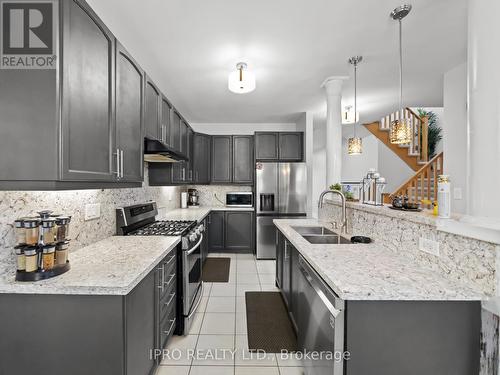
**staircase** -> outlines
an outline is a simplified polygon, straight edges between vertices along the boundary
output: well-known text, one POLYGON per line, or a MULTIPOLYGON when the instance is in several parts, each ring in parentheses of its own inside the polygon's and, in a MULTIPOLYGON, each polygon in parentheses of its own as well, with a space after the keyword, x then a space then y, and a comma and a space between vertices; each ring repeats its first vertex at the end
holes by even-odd
POLYGON ((437 176, 443 173, 443 153, 438 154, 430 160, 428 160, 428 117, 421 117, 409 108, 405 108, 405 116, 410 122, 413 136, 409 144, 402 145, 392 144, 389 138, 389 131, 391 122, 400 118, 401 112, 398 111, 386 116, 379 121, 363 125, 373 134, 396 154, 411 168, 415 171, 415 174, 406 181, 392 193, 387 193, 383 194, 384 203, 391 203, 394 197, 400 195, 407 196, 409 201, 413 203, 420 203, 427 202, 422 205, 428 208, 432 208, 432 203, 437 201, 437 176))
POLYGON ((405 117, 410 121, 413 137, 409 144, 400 145, 392 144, 389 138, 389 131, 391 122, 400 118, 401 113, 398 111, 386 116, 379 121, 368 124, 364 124, 365 127, 396 154, 411 168, 415 171, 419 171, 428 161, 428 148, 427 143, 428 121, 427 117, 421 117, 409 108, 405 108, 405 117))

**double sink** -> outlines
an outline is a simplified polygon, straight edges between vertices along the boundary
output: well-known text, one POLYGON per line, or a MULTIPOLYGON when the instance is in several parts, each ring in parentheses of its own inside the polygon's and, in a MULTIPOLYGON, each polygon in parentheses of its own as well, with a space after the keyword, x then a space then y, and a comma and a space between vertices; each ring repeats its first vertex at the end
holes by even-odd
POLYGON ((351 244, 350 239, 345 238, 332 231, 329 229, 322 226, 292 226, 292 228, 311 244, 351 244))

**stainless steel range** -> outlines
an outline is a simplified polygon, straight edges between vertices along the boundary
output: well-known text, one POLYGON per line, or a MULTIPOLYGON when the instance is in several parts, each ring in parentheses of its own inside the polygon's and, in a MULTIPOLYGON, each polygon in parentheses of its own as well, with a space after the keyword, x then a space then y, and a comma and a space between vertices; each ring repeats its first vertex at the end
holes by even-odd
POLYGON ((116 210, 117 219, 116 223, 117 235, 124 235, 147 236, 153 235, 174 236, 181 236, 181 242, 178 254, 178 262, 177 279, 178 291, 177 334, 187 334, 196 311, 200 303, 203 293, 202 270, 202 258, 201 245, 203 241, 205 228, 203 224, 199 224, 195 221, 179 221, 175 220, 161 221, 155 219, 158 213, 156 202, 142 204, 120 208, 116 210))

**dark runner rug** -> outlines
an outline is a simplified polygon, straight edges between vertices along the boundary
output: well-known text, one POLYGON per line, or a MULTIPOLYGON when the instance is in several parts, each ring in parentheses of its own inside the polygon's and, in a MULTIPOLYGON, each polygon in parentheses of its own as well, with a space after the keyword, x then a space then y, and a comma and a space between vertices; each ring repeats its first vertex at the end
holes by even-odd
POLYGON ((291 352, 297 351, 297 339, 284 302, 279 292, 246 292, 247 331, 248 338, 249 350, 263 350, 268 353, 279 353, 283 350, 287 350, 291 352))
POLYGON ((209 256, 206 260, 202 270, 202 280, 205 282, 228 282, 229 279, 230 265, 231 258, 210 258, 209 256))

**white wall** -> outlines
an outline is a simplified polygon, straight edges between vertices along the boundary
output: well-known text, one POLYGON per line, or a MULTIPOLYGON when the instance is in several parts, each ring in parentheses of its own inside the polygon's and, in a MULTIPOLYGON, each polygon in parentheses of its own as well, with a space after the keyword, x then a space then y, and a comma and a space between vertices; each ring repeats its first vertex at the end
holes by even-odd
POLYGON ((326 121, 323 117, 314 118, 313 125, 313 161, 312 206, 312 216, 318 218, 318 211, 317 207, 319 195, 326 187, 326 121))
POLYGON ((196 131, 213 135, 225 135, 229 134, 240 135, 250 135, 257 131, 296 131, 296 123, 190 123, 191 127, 196 131))
POLYGON ((313 141, 314 137, 313 114, 310 112, 304 112, 297 121, 296 130, 304 132, 304 144, 305 160, 307 167, 307 215, 312 217, 313 210, 312 210, 314 198, 313 200, 314 161, 313 141))
POLYGON ((385 177, 387 185, 386 186, 385 192, 391 193, 395 190, 415 173, 410 167, 382 142, 378 142, 378 169, 382 177, 385 177))
POLYGON ((342 182, 352 182, 361 181, 371 167, 378 169, 378 147, 379 141, 373 134, 362 138, 363 146, 363 152, 359 155, 348 155, 347 150, 347 138, 343 138, 342 143, 342 182))
POLYGON ((445 173, 450 175, 452 185, 452 189, 461 189, 462 199, 456 199, 452 193, 452 212, 465 213, 467 192, 466 187, 466 175, 465 170, 467 162, 467 66, 465 62, 444 74, 444 91, 443 96, 444 106, 443 137, 444 169, 445 173))

